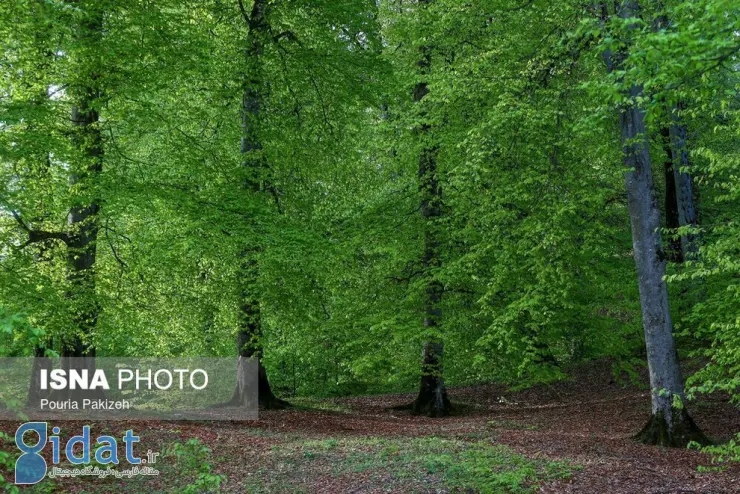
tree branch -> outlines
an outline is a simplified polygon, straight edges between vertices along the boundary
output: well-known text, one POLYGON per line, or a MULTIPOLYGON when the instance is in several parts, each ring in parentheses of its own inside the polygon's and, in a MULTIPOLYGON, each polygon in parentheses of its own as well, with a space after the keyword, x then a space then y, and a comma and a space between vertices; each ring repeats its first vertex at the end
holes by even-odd
POLYGON ((20 248, 24 248, 29 245, 35 243, 47 240, 59 240, 65 243, 69 243, 69 235, 64 232, 54 232, 31 229, 23 220, 20 214, 14 210, 9 210, 18 224, 28 235, 28 240, 20 248))
POLYGON ((251 25, 251 19, 250 19, 248 14, 247 13, 244 5, 243 0, 238 0, 238 4, 241 12, 241 14, 245 22, 249 25, 251 25))
POLYGON ((274 36, 273 37, 273 41, 278 42, 282 39, 285 38, 290 40, 294 42, 300 46, 303 46, 295 34, 291 31, 284 31, 274 36))
POLYGON ((27 230, 28 234, 28 241, 21 247, 23 248, 31 244, 47 240, 59 240, 67 244, 69 243, 70 239, 68 234, 64 232, 53 232, 37 230, 27 230))

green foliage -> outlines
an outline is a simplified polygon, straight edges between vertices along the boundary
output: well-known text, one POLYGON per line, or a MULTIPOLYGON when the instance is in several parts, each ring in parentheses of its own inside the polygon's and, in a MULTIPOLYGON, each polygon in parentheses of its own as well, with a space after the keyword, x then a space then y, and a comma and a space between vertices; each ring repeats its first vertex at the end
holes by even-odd
MULTIPOLYGON (((0 474, 0 486, 7 492, 15 494, 21 491, 19 489, 14 483, 11 478, 6 478, 5 475, 11 475, 15 470, 15 464, 18 456, 5 451, 0 451, 0 470, 5 473, 0 474)), ((9 444, 13 439, 9 437, 6 433, 0 431, 0 440, 2 444, 9 444)))
POLYGON ((712 466, 701 466, 697 468, 701 471, 710 471, 725 468, 731 464, 740 462, 740 432, 734 438, 723 444, 713 445, 702 447, 695 443, 689 445, 689 447, 710 455, 712 466))
POLYGON ((181 475, 186 477, 189 483, 177 491, 189 494, 193 494, 205 492, 217 492, 222 482, 226 479, 225 475, 213 473, 213 466, 211 462, 211 450, 198 439, 193 438, 183 443, 179 442, 174 443, 167 448, 164 453, 165 457, 172 457, 175 461, 175 467, 181 475))
MULTIPOLYGON (((0 307, 0 357, 27 356, 31 354, 34 347, 41 345, 44 339, 45 331, 41 328, 35 327, 30 324, 26 316, 18 314, 9 314, 0 307)), ((53 351, 49 350, 48 356, 54 356, 53 351)))
MULTIPOLYGON (((732 0, 644 2, 638 20, 602 19, 591 3, 499 0, 411 2, 381 1, 269 1, 259 63, 243 54, 252 32, 236 1, 23 2, 3 3, 0 17, 0 355, 32 355, 34 346, 54 352, 76 337, 96 347, 98 356, 233 355, 242 301, 244 251, 256 252, 260 275, 248 289, 259 299, 265 364, 275 388, 284 394, 333 396, 410 389, 418 383, 420 344, 431 337, 446 342, 445 375, 448 384, 500 381, 520 386, 563 379, 569 363, 605 357, 628 369, 643 346, 616 114, 625 85, 642 84, 651 137, 676 115, 688 126, 693 175, 700 192, 701 254, 698 261, 669 268, 675 319, 682 332, 682 346, 707 359, 708 365, 692 379, 695 392, 737 391, 740 381, 738 250, 740 244, 737 70, 738 12, 732 0), (424 273, 421 262, 427 226, 420 214, 419 161, 421 149, 435 149, 443 205, 438 221, 440 267, 424 273), (92 283, 74 284, 75 251, 64 242, 70 209, 99 200, 92 283), (101 88, 88 102, 101 117, 93 126, 102 140, 102 172, 85 173, 87 144, 69 118, 83 88, 101 88), (259 149, 241 153, 244 81, 260 76, 259 149), (431 279, 443 285, 442 324, 432 329, 423 325, 425 290, 431 279), (631 46, 623 70, 607 75, 601 58, 605 49, 619 50, 631 46), (80 36, 79 29, 100 16, 103 28, 94 36, 80 36), (430 93, 414 103, 412 89, 423 81, 430 93), (83 332, 80 315, 88 308, 97 314, 83 332), (430 63, 420 72, 422 54, 430 63)), ((651 141, 655 164, 662 164, 664 149, 656 137, 651 141)))
MULTIPOLYGON (((3 432, 0 432, 0 446, 4 447, 0 452, 0 487, 5 492, 11 494, 16 494, 21 492, 20 488, 14 483, 15 465, 17 459, 20 454, 15 448, 15 443, 14 438, 3 432), (14 451, 10 452, 6 450, 12 443, 14 451)), ((41 494, 55 492, 58 486, 52 481, 44 478, 41 482, 32 486, 26 486, 23 492, 29 492, 41 494)))
POLYGON ((290 465, 290 477, 286 479, 282 469, 255 472, 256 478, 245 485, 250 491, 263 492, 279 488, 290 490, 299 489, 300 473, 314 465, 328 470, 334 478, 350 473, 362 473, 364 487, 401 488, 412 491, 416 487, 432 485, 445 489, 487 493, 502 492, 513 493, 534 492, 540 483, 569 477, 574 467, 565 463, 530 458, 514 453, 510 448, 483 440, 471 441, 433 437, 405 439, 366 438, 314 441, 299 441, 273 450, 265 461, 290 465))

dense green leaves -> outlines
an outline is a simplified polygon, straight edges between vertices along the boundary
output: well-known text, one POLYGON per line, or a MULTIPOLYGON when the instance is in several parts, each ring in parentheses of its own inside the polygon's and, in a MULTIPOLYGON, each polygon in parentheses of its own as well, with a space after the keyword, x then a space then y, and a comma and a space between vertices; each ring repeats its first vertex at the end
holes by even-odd
POLYGON ((244 54, 248 25, 237 1, 78 2, 17 0, 0 6, 0 307, 9 318, 0 337, 5 352, 30 354, 37 341, 55 350, 74 329, 64 235, 71 206, 101 198, 94 293, 83 296, 102 309, 90 339, 101 355, 233 355, 240 300, 240 255, 246 247, 259 247, 260 276, 255 288, 261 302, 266 367, 279 390, 301 393, 342 393, 408 388, 418 377, 420 344, 429 336, 445 339, 445 376, 451 384, 493 380, 524 384, 562 378, 569 363, 606 356, 626 366, 643 347, 616 113, 624 83, 644 86, 655 164, 664 162, 658 130, 678 111, 688 128, 693 177, 700 192, 701 255, 698 261, 669 269, 674 307, 684 343, 710 362, 694 380, 698 391, 737 390, 739 372, 738 209, 738 8, 731 0, 672 1, 642 9, 639 29, 626 30, 625 21, 601 19, 600 11, 588 3, 498 0, 407 2, 277 0, 269 2, 269 24, 260 71, 265 84, 259 171, 245 166, 240 152, 242 83, 252 66, 244 54), (425 282, 421 267, 424 225, 419 213, 418 158, 422 148, 436 146, 444 206, 439 222, 441 267, 430 274, 444 286, 443 321, 431 336, 421 326, 425 282), (103 171, 88 188, 69 186, 70 175, 82 158, 69 117, 77 88, 93 83, 103 91, 95 101, 104 151, 103 171), (429 51, 428 94, 418 105, 412 100, 421 49, 429 51), (627 39, 631 48, 623 70, 608 76, 601 57, 604 49, 620 50, 627 39), (76 29, 93 11, 104 13, 100 40, 81 38, 76 29), (248 180, 263 184, 257 194, 241 186, 248 180), (51 235, 29 243, 38 231, 51 235), (661 14, 670 21, 656 29, 661 14), (421 139, 416 128, 431 128, 421 139))

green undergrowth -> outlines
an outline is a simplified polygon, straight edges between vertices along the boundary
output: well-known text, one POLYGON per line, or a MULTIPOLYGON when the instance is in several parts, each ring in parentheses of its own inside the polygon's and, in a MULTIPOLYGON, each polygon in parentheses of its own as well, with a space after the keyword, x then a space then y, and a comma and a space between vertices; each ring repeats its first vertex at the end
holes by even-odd
POLYGON ((541 483, 570 476, 573 467, 564 462, 528 458, 514 452, 507 446, 493 443, 489 440, 467 441, 434 437, 419 438, 344 438, 315 441, 299 441, 273 447, 263 468, 254 474, 244 487, 247 492, 309 492, 313 486, 303 483, 305 478, 317 478, 317 472, 331 479, 332 485, 351 490, 355 488, 393 490, 408 492, 450 491, 492 493, 523 493, 535 491, 541 483))
MULTIPOLYGON (((220 492, 226 476, 215 472, 217 461, 213 456, 213 451, 199 439, 193 438, 183 441, 175 441, 167 444, 162 452, 162 456, 153 467, 159 471, 159 475, 154 477, 144 476, 138 476, 128 479, 118 479, 111 477, 93 480, 83 479, 86 484, 80 491, 86 493, 139 493, 162 494, 195 494, 220 492)), ((117 469, 129 469, 130 465, 119 465, 117 469)))
POLYGON ((710 465, 701 465, 697 468, 699 472, 723 471, 732 464, 736 464, 740 463, 740 433, 737 433, 734 437, 725 443, 706 446, 702 447, 701 445, 692 442, 689 446, 691 449, 695 449, 709 455, 711 463, 710 465))
POLYGON ((325 399, 309 397, 294 397, 289 399, 289 401, 294 408, 301 409, 309 409, 320 410, 343 413, 347 413, 351 412, 350 408, 343 404, 334 401, 330 399, 325 399))
POLYGON ((541 429, 538 425, 524 423, 519 421, 502 419, 500 420, 492 420, 487 423, 488 427, 495 429, 521 430, 525 430, 532 431, 541 429))

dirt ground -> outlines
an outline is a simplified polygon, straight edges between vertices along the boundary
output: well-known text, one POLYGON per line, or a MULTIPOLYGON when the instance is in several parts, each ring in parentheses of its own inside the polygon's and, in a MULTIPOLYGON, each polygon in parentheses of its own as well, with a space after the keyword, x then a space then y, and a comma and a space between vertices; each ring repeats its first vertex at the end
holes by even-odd
MULTIPOLYGON (((226 475, 219 489, 226 492, 474 492, 470 489, 440 482, 432 469, 422 476, 393 474, 387 467, 390 461, 395 465, 420 448, 457 448, 461 444, 505 445, 507 450, 550 466, 564 462, 571 466, 570 476, 546 475, 536 481, 525 481, 523 488, 549 493, 740 493, 740 465, 734 464, 721 471, 698 472, 697 467, 711 465, 708 456, 695 451, 644 446, 631 439, 649 417, 649 391, 637 385, 623 386, 613 381, 609 364, 597 362, 581 369, 571 380, 514 393, 493 385, 449 389, 450 395, 461 415, 440 419, 417 417, 389 408, 410 401, 414 395, 383 395, 325 400, 297 409, 261 412, 258 422, 168 423, 96 423, 94 432, 136 429, 144 449, 166 448, 167 443, 196 439, 210 450, 210 473, 226 475), (392 460, 380 460, 381 451, 388 459, 388 451, 395 455, 392 460), (425 443, 422 438, 435 438, 436 443, 425 443)), ((67 480, 56 482, 53 492, 178 492, 177 481, 193 472, 166 470, 158 477, 144 482, 129 480, 67 480)), ((689 408, 697 424, 714 440, 725 441, 740 429, 740 411, 717 396, 693 403, 689 408)), ((10 434, 18 424, 3 423, 0 428, 10 434)), ((483 491, 502 492, 508 488, 491 486, 483 491)))

